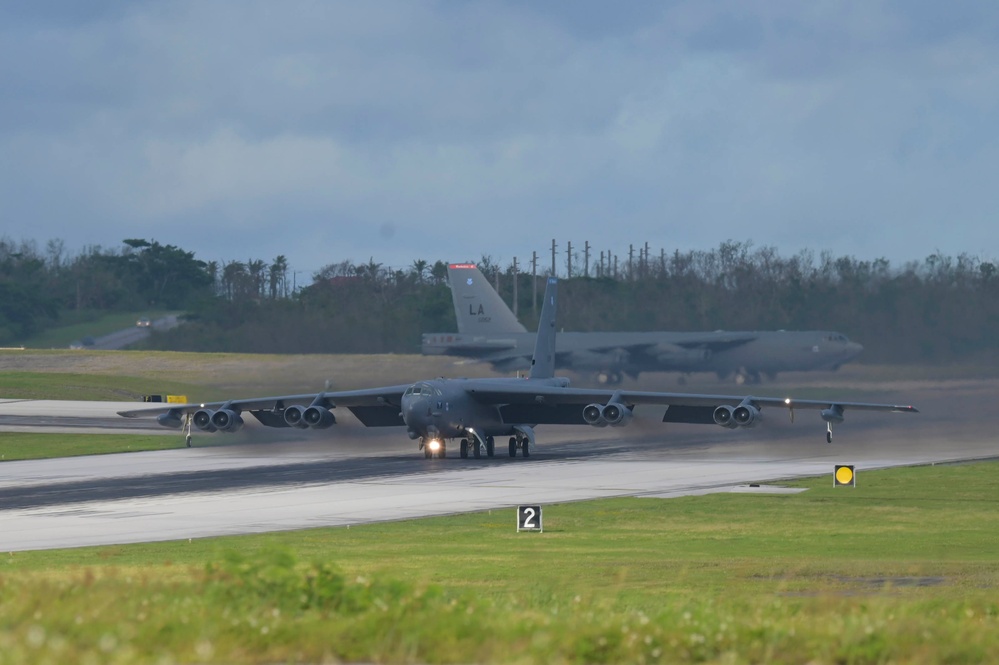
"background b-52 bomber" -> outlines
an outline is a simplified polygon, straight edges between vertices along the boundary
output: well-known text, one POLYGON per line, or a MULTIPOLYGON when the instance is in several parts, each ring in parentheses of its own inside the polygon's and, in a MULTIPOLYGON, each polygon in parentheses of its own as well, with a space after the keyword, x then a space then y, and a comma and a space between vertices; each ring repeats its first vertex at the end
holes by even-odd
MULTIPOLYGON (((556 356, 556 368, 596 374, 601 383, 616 385, 626 376, 637 378, 641 372, 712 372, 722 377, 733 375, 749 383, 758 383, 764 375, 771 378, 784 371, 833 370, 857 356, 864 348, 835 331, 782 331, 643 332, 564 332, 559 334, 559 350, 556 356)), ((423 333, 421 347, 423 355, 450 355, 489 363, 499 371, 525 370, 531 362, 535 334, 528 332, 474 264, 449 264, 448 275, 459 333, 423 333)))

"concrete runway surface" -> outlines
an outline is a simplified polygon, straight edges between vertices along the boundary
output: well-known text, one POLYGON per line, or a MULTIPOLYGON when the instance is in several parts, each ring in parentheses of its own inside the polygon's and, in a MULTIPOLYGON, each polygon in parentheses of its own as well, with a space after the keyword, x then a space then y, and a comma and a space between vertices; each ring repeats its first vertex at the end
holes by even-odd
MULTIPOLYGON (((192 538, 363 523, 618 496, 667 497, 721 491, 743 491, 746 485, 796 477, 829 474, 837 462, 857 465, 859 483, 864 483, 864 470, 894 466, 993 458, 999 455, 997 381, 971 380, 900 386, 863 399, 916 404, 921 414, 876 414, 847 412, 847 422, 836 427, 833 444, 825 443, 824 424, 815 413, 799 412, 791 425, 785 412, 767 411, 765 422, 753 430, 728 431, 719 427, 663 425, 657 409, 638 407, 634 422, 626 428, 538 427, 538 446, 530 459, 510 459, 500 444, 496 459, 460 459, 454 449, 446 460, 425 460, 401 428, 366 429, 344 417, 341 424, 319 433, 248 427, 234 435, 195 434, 195 448, 187 449, 178 433, 176 450, 0 463, 0 552, 192 538), (223 437, 227 445, 197 446, 223 437)), ((136 424, 113 415, 121 403, 0 400, 0 430, 32 428, 36 431, 102 431, 136 424)))

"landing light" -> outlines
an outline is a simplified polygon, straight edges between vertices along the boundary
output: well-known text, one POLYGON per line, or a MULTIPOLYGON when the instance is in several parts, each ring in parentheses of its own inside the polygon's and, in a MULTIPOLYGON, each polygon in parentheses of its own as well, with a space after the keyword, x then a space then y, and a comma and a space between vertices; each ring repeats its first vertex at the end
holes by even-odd
POLYGON ((441 446, 441 442, 435 439, 427 444, 431 451, 438 451, 441 446))
POLYGON ((785 400, 784 400, 786 405, 790 405, 792 400, 790 399, 792 398, 785 398, 785 400))

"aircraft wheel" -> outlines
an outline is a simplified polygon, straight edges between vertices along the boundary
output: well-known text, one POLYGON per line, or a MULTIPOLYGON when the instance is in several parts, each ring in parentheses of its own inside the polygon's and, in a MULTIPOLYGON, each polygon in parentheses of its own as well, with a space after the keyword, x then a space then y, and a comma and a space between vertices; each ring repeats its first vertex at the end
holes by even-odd
POLYGON ((486 451, 487 457, 491 458, 494 457, 495 449, 495 442, 493 436, 488 436, 486 439, 486 451))
POLYGON ((438 452, 438 456, 441 460, 442 459, 446 458, 447 453, 446 449, 446 445, 442 440, 440 448, 438 452))
POLYGON ((478 440, 474 440, 472 444, 474 447, 473 453, 475 458, 477 459, 481 457, 481 448, 478 440))
POLYGON ((468 458, 468 439, 461 439, 460 444, 460 458, 468 458))
POLYGON ((832 443, 832 434, 831 430, 826 432, 826 437, 827 443, 832 443))
POLYGON ((522 445, 522 457, 526 458, 530 457, 529 440, 525 438, 522 445))
POLYGON ((509 440, 509 456, 512 458, 516 457, 517 443, 516 438, 512 437, 509 440))
POLYGON ((191 446, 192 448, 192 438, 189 434, 186 438, 186 447, 190 448, 191 446))
POLYGON ((429 447, 425 446, 423 450, 425 458, 429 460, 432 456, 432 452, 429 447))

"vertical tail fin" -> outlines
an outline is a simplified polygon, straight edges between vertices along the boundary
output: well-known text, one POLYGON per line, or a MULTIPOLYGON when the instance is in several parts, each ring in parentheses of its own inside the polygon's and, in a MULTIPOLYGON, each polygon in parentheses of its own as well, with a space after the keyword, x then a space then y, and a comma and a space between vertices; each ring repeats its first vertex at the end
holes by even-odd
POLYGON ((528 332, 474 264, 449 264, 448 269, 449 280, 459 333, 471 335, 490 335, 528 332))
POLYGON ((549 276, 546 288, 537 333, 534 355, 532 361, 529 378, 554 378, 555 362, 555 352, 556 330, 555 325, 557 298, 557 278, 549 276))

